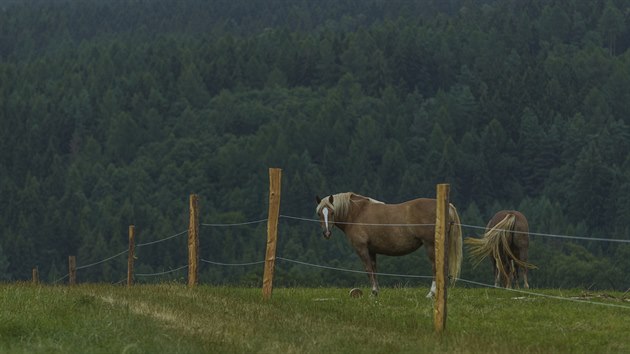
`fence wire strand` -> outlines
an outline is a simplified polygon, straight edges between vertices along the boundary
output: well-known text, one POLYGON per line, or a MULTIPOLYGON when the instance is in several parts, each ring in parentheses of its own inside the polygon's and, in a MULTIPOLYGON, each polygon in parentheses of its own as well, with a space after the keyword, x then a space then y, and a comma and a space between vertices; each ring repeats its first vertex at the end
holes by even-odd
POLYGON ((188 232, 188 230, 184 230, 184 231, 178 233, 167 237, 162 239, 159 239, 154 241, 143 243, 136 244, 136 248, 154 244, 163 242, 184 234, 188 232))
POLYGON ((102 263, 106 262, 115 258, 123 254, 128 253, 128 250, 125 250, 115 255, 97 262, 94 262, 94 263, 82 266, 77 266, 76 269, 77 270, 88 268, 102 263))
MULTIPOLYGON (((630 243, 630 239, 620 239, 602 238, 578 236, 564 235, 546 233, 528 232, 529 235, 536 236, 550 237, 591 241, 613 242, 624 243, 630 243)), ((435 226, 435 224, 389 224, 367 223, 358 223, 340 222, 336 221, 337 224, 353 225, 376 226, 393 226, 397 227, 404 226, 435 226)), ((282 218, 302 221, 315 222, 319 222, 319 220, 310 218, 290 216, 286 215, 281 215, 278 217, 282 218)), ((466 224, 460 224, 461 227, 484 230, 485 231, 486 227, 466 224)), ((525 232, 510 230, 505 230, 515 233, 523 233, 525 232)))
MULTIPOLYGON (((596 302, 578 298, 572 298, 539 293, 517 289, 511 289, 469 280, 458 278, 457 281, 482 287, 518 293, 520 294, 566 301, 613 307, 621 308, 630 310, 630 306, 601 302, 596 302)), ((345 272, 360 274, 369 274, 369 272, 335 267, 316 264, 280 257, 276 257, 276 259, 291 263, 317 268, 345 272)), ((378 272, 374 275, 382 276, 410 278, 433 279, 433 276, 428 276, 407 274, 381 273, 378 272)), ((245 263, 229 263, 215 262, 203 259, 202 260, 203 262, 215 265, 226 266, 246 266, 264 263, 266 261, 261 261, 245 263)))
MULTIPOLYGON (((554 234, 529 232, 529 235, 591 241, 630 243, 630 240, 562 235, 554 234)), ((318 268, 352 273, 369 274, 365 271, 346 269, 316 264, 280 257, 276 257, 276 259, 287 262, 297 264, 318 268)), ((268 219, 255 220, 237 223, 201 223, 200 226, 211 227, 235 227, 262 223, 268 221, 268 219)), ((217 262, 204 259, 200 259, 202 262, 220 266, 248 266, 261 264, 266 261, 259 261, 243 263, 231 263, 217 262)), ((356 223, 336 222, 340 224, 347 224, 373 226, 433 226, 436 224, 386 224, 364 223, 356 223)), ((163 242, 182 235, 189 231, 185 230, 165 238, 135 245, 137 248, 163 242)), ((117 254, 97 262, 77 267, 76 271, 98 265, 118 257, 129 252, 125 250, 117 254)), ((152 273, 139 273, 134 275, 143 277, 164 275, 178 271, 188 267, 188 264, 178 268, 162 272, 152 273)), ((415 278, 432 278, 432 276, 411 275, 407 275, 387 273, 374 273, 375 275, 384 276, 415 278)), ((317 219, 284 215, 279 215, 279 218, 302 221, 313 222, 320 222, 317 219)), ((537 296, 544 296, 566 300, 566 298, 528 292, 520 290, 508 289, 509 290, 537 296)), ((494 286, 463 279, 458 279, 463 282, 491 288, 497 288, 494 286)), ((486 227, 464 224, 458 224, 462 227, 485 230, 486 227)), ((70 275, 66 274, 52 283, 58 283, 70 275)), ((573 301, 583 302, 587 301, 577 299, 573 301)), ((630 307, 617 305, 617 307, 630 308, 630 307)))
POLYGON ((163 275, 175 272, 181 270, 185 268, 188 268, 188 265, 185 265, 178 268, 162 272, 154 273, 136 273, 135 276, 142 276, 146 277, 151 276, 156 276, 163 275))
POLYGON ((263 223, 268 221, 268 219, 262 219, 260 220, 251 221, 236 223, 203 223, 199 224, 202 226, 213 227, 230 227, 243 226, 247 225, 263 223))
POLYGON ((279 215, 279 218, 291 219, 295 220, 313 222, 317 222, 318 224, 319 220, 317 219, 309 218, 299 217, 284 215, 279 215))
POLYGON ((261 264, 266 262, 264 261, 259 261, 244 263, 226 263, 211 261, 203 259, 200 259, 202 262, 215 265, 226 266, 245 266, 256 265, 261 264))
POLYGON ((64 279, 68 277, 69 277, 69 273, 60 278, 54 281, 53 280, 53 284, 55 284, 64 279))
MULTIPOLYGON (((369 274, 369 272, 365 271, 356 270, 340 268, 309 263, 290 259, 282 257, 276 257, 276 259, 286 261, 286 262, 298 264, 318 268, 332 270, 353 273, 365 274, 369 274)), ((398 277, 415 278, 427 278, 431 279, 433 276, 409 275, 398 274, 386 273, 382 273, 376 272, 375 275, 386 276, 398 277)))
MULTIPOLYGON (((536 236, 550 237, 581 240, 592 241, 612 242, 625 243, 630 243, 630 239, 620 239, 602 238, 565 235, 546 233, 529 232, 529 235, 536 236)), ((370 223, 362 223, 340 222, 336 221, 337 224, 351 225, 380 226, 400 227, 407 226, 411 227, 420 226, 435 226, 435 223, 421 224, 404 224, 394 223, 390 224, 370 223)), ((238 223, 203 223, 199 225, 210 227, 226 227, 239 226, 262 223, 268 221, 268 219, 257 220, 238 223)), ((310 218, 293 216, 281 214, 278 218, 286 219, 319 223, 321 220, 310 218)), ((475 229, 485 230, 486 226, 480 226, 460 223, 458 226, 475 229)), ((524 233, 519 231, 511 231, 515 233, 524 233)))
MULTIPOLYGON (((495 230, 502 231, 509 231, 513 233, 526 233, 532 236, 539 236, 559 238, 568 239, 573 239, 591 241, 613 242, 626 243, 630 243, 630 239, 618 239, 602 238, 590 237, 576 236, 553 234, 546 233, 526 232, 513 230, 499 229, 495 230)), ((460 226, 468 228, 481 229, 485 230, 487 227, 473 226, 475 225, 460 224, 460 226)))

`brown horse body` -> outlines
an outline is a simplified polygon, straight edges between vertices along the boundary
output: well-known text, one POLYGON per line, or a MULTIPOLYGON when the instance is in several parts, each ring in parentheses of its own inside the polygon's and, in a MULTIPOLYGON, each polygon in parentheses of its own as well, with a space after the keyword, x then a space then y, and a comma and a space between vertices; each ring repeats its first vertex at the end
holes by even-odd
POLYGON ((471 254, 476 266, 486 257, 490 255, 495 281, 495 286, 501 285, 510 289, 514 283, 519 288, 519 278, 522 274, 524 288, 529 289, 528 276, 528 269, 537 268, 528 262, 529 232, 528 222, 526 218, 521 212, 514 210, 503 210, 496 213, 488 223, 483 238, 479 239, 473 238, 468 238, 464 241, 470 246, 471 254))
MULTIPOLYGON (((420 198, 398 204, 386 204, 367 197, 352 193, 339 193, 322 199, 316 198, 318 205, 316 211, 320 218, 324 237, 330 238, 332 226, 336 226, 343 231, 363 263, 372 285, 372 294, 377 295, 379 290, 376 274, 377 270, 376 255, 400 256, 408 254, 424 245, 427 255, 432 263, 433 273, 435 277, 435 253, 434 246, 436 211, 436 199, 420 198)), ((461 227, 458 214, 454 206, 450 205, 448 224, 448 267, 452 282, 458 278, 461 264, 462 254, 461 227)), ((435 295, 435 282, 433 282, 429 297, 435 295)))

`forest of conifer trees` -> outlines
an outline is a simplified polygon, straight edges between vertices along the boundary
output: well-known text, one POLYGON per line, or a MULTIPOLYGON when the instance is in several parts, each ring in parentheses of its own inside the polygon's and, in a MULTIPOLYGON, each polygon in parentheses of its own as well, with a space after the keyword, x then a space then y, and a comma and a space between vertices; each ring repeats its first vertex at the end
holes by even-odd
MULTIPOLYGON (((98 262, 126 249, 128 225, 136 225, 139 243, 168 238, 188 228, 188 195, 199 194, 202 224, 242 223, 267 218, 268 167, 283 168, 281 214, 307 219, 314 218, 314 196, 352 191, 394 204, 414 197, 434 197, 436 183, 451 184, 450 200, 458 207, 464 225, 483 227, 499 209, 518 209, 528 217, 531 231, 530 261, 540 267, 529 276, 533 287, 629 288, 630 277, 630 7, 623 1, 418 0, 270 1, 224 0, 0 1, 0 281, 27 280, 36 266, 44 282, 54 282, 67 273, 67 255, 76 255, 79 266, 98 262), (585 239, 562 238, 551 235, 577 236, 585 239)), ((316 222, 282 219, 277 253, 284 258, 359 270, 362 265, 339 230, 329 242, 322 239, 316 222)), ((228 263, 258 262, 264 258, 265 224, 227 228, 201 226, 202 259, 228 263)), ((137 273, 152 273, 178 268, 186 263, 185 239, 177 238, 138 249, 137 273)), ((285 263, 277 268, 279 285, 342 285, 367 283, 366 277, 285 263)), ((200 279, 207 283, 258 284, 263 267, 221 267, 204 263, 200 279)), ((79 281, 116 282, 126 277, 126 260, 123 256, 78 273, 79 281)), ((431 274, 422 250, 410 256, 383 259, 379 271, 402 274, 431 274)), ((490 282, 490 264, 475 269, 465 260, 462 278, 490 282)), ((383 285, 414 283, 415 279, 383 278, 383 285)), ((465 226, 465 236, 479 236, 483 230, 465 226)))

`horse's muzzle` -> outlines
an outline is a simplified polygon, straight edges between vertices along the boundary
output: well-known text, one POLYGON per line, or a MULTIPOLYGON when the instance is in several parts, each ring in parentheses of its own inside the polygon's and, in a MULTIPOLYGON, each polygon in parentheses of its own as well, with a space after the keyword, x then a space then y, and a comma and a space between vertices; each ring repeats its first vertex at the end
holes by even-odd
POLYGON ((331 231, 327 230, 323 232, 323 237, 328 240, 329 238, 330 240, 331 235, 331 231))

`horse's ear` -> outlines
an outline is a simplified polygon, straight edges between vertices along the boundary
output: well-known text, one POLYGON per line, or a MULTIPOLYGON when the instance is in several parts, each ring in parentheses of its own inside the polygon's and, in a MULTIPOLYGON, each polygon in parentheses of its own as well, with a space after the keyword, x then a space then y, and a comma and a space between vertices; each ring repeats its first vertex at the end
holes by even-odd
POLYGON ((321 198, 320 197, 316 195, 315 198, 317 204, 319 205, 321 201, 321 198))
POLYGON ((331 204, 333 204, 333 199, 334 201, 333 196, 334 195, 330 195, 329 198, 330 205, 331 204))

